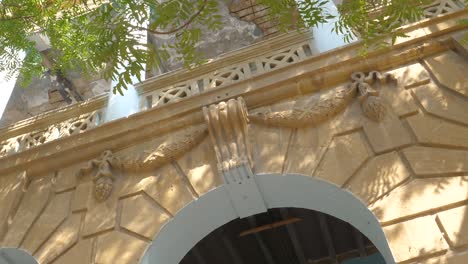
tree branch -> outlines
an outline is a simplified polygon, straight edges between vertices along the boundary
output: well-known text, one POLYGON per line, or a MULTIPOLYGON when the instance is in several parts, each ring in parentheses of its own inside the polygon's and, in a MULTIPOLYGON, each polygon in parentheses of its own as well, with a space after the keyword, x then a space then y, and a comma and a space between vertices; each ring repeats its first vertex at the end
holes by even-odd
POLYGON ((202 5, 198 11, 189 19, 181 25, 168 31, 161 31, 155 30, 148 28, 142 27, 138 27, 138 29, 145 30, 146 30, 151 33, 156 34, 163 35, 167 35, 172 34, 186 27, 192 23, 196 17, 197 17, 202 13, 206 6, 208 0, 204 0, 203 4, 202 5))

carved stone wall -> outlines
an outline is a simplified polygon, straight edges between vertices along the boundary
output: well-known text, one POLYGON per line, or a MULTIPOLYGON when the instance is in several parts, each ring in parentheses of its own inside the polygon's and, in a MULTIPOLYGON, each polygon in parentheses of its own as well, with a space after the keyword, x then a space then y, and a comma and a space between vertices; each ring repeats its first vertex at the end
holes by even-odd
MULTIPOLYGON (((243 164, 250 170, 249 178, 261 173, 301 174, 321 178, 351 192, 362 200, 379 220, 398 263, 438 263, 459 264, 468 262, 468 91, 466 75, 468 60, 453 45, 443 51, 423 56, 404 65, 395 64, 390 69, 374 72, 372 68, 345 76, 349 81, 323 90, 307 87, 310 92, 296 97, 279 93, 275 102, 254 101, 235 99, 200 105, 198 119, 190 126, 181 125, 176 129, 164 134, 156 134, 145 141, 128 144, 107 144, 108 151, 42 175, 29 175, 25 173, 7 173, 0 176, 0 246, 20 247, 34 255, 42 263, 138 263, 145 250, 164 225, 189 203, 218 187, 226 188, 226 173, 243 164)), ((308 83, 307 76, 296 82, 296 90, 308 83)), ((155 127, 147 126, 144 131, 154 131, 155 127)))

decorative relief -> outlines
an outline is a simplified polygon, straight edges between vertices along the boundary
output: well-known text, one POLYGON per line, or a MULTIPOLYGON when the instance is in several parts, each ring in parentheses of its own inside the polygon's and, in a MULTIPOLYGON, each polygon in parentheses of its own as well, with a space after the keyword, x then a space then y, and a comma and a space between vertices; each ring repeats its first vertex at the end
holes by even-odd
POLYGON ((305 51, 303 50, 303 46, 298 46, 300 47, 295 47, 278 52, 272 55, 269 55, 258 59, 258 62, 260 62, 261 68, 263 71, 267 72, 277 68, 301 61, 306 57, 305 51))
POLYGON ((81 133, 86 131, 99 125, 102 115, 101 111, 94 111, 94 112, 80 116, 78 119, 71 120, 61 123, 60 135, 63 136, 67 136, 81 133))
POLYGON ((379 95, 379 92, 372 88, 372 86, 375 82, 379 82, 382 84, 392 81, 396 81, 393 75, 387 73, 383 74, 376 71, 372 71, 367 74, 360 72, 353 73, 351 76, 352 82, 352 87, 357 89, 360 94, 359 99, 361 103, 361 107, 364 113, 368 118, 377 122, 381 121, 385 118, 386 111, 385 107, 379 95))
POLYGON ((215 88, 224 85, 241 80, 249 78, 251 75, 250 70, 246 63, 241 65, 238 65, 231 67, 226 68, 219 71, 214 72, 214 73, 207 76, 204 81, 208 83, 205 87, 211 88, 215 88))
MULTIPOLYGON (((251 162, 250 153, 247 142, 247 113, 244 100, 241 98, 236 99, 231 99, 227 102, 221 102, 216 105, 212 105, 203 108, 204 117, 205 117, 218 161, 218 170, 223 173, 235 168, 245 165, 250 167, 251 162)), ((235 181, 241 179, 227 179, 227 181, 235 181)))
POLYGON ((112 191, 113 187, 113 183, 115 179, 113 173, 113 169, 120 169, 122 164, 119 158, 115 157, 112 151, 108 150, 103 152, 99 158, 94 159, 89 162, 87 166, 83 168, 78 171, 78 176, 84 176, 92 174, 92 179, 94 183, 94 193, 96 200, 101 201, 105 201, 110 195, 112 191))
POLYGON ((384 119, 386 110, 378 91, 371 86, 376 82, 383 84, 396 80, 391 74, 382 74, 376 71, 373 71, 367 74, 360 72, 356 72, 351 75, 352 83, 345 87, 341 87, 328 91, 298 98, 295 102, 284 102, 276 104, 274 107, 282 110, 272 111, 267 107, 261 108, 254 110, 249 113, 249 119, 255 122, 263 123, 267 125, 297 128, 312 125, 317 125, 336 115, 345 109, 354 97, 357 91, 360 95, 359 98, 364 114, 370 119, 378 122, 384 119))
POLYGON ((201 142, 206 135, 207 131, 206 125, 200 125, 176 132, 169 137, 166 141, 161 144, 154 150, 147 150, 141 155, 136 158, 127 158, 122 161, 122 168, 131 171, 145 171, 155 169, 166 164, 187 152, 201 142))
POLYGON ((0 143, 0 157, 12 154, 16 152, 17 150, 17 143, 16 138, 12 138, 4 141, 0 143))
POLYGON ((296 128, 311 125, 316 125, 339 113, 347 106, 354 96, 356 92, 356 86, 350 86, 348 87, 340 87, 326 92, 300 98, 296 101, 292 107, 289 108, 290 102, 286 102, 275 105, 279 108, 287 108, 284 110, 272 112, 266 108, 254 110, 249 113, 249 118, 253 121, 275 126, 282 126, 296 128))
POLYGON ((218 170, 224 179, 225 187, 229 195, 233 205, 240 217, 246 217, 259 212, 263 212, 267 210, 261 193, 256 182, 255 177, 251 169, 253 164, 247 138, 248 131, 247 126, 248 121, 246 105, 243 99, 240 97, 236 99, 231 99, 226 102, 222 102, 205 107, 203 109, 204 116, 215 151, 218 163, 218 170))
POLYGON ((81 133, 97 126, 99 123, 101 115, 101 111, 93 111, 95 112, 83 115, 77 118, 73 118, 49 127, 49 128, 37 130, 17 137, 6 140, 0 143, 0 157, 23 151, 46 143, 62 137, 81 133))
POLYGON ((440 15, 461 10, 465 7, 464 6, 463 0, 439 0, 435 1, 431 4, 423 8, 423 13, 426 18, 431 18, 440 15))
POLYGON ((151 102, 149 108, 158 106, 166 104, 171 102, 175 102, 190 96, 194 94, 198 94, 199 92, 198 84, 192 80, 182 83, 172 86, 162 90, 159 90, 150 94, 144 95, 147 101, 149 98, 151 102))

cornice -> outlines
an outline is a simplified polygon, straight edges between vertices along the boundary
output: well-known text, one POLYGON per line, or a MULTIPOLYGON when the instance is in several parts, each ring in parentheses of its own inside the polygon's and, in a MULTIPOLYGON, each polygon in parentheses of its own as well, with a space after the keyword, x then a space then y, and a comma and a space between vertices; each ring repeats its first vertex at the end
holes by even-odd
MULTIPOLYGON (((466 28, 458 24, 459 19, 468 17, 467 9, 437 18, 421 22, 403 29, 414 38, 399 40, 395 46, 382 50, 370 52, 365 59, 358 55, 362 43, 356 43, 321 54, 271 72, 233 83, 192 96, 180 101, 158 107, 107 123, 83 133, 62 138, 50 142, 0 159, 0 175, 28 170, 28 175, 37 176, 48 171, 53 171, 75 162, 84 161, 97 156, 104 151, 110 149, 115 152, 158 136, 186 127, 204 123, 202 107, 241 96, 245 99, 247 108, 251 109, 278 101, 282 99, 329 88, 349 80, 351 73, 358 71, 364 72, 374 70, 383 71, 451 48, 450 33, 466 28)), ((106 101, 102 97, 66 109, 65 114, 78 113, 84 109, 88 110, 106 101)), ((52 114, 46 114, 28 122, 35 126, 35 122, 46 122, 42 120, 59 120, 52 114)), ((17 129, 26 129, 27 121, 13 125, 17 129)), ((156 86, 157 81, 148 81, 141 85, 156 86)))

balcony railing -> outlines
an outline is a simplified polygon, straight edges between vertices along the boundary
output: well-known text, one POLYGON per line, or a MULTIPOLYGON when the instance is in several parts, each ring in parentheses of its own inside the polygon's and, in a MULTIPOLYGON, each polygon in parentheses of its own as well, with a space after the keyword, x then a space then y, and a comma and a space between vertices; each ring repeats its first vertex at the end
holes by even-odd
MULTIPOLYGON (((137 85, 140 103, 140 111, 144 111, 182 100, 189 97, 261 75, 275 71, 289 65, 299 63, 313 56, 310 38, 312 34, 301 34, 293 32, 264 41, 243 49, 226 54, 218 59, 190 71, 186 70, 180 70, 168 73, 164 75, 149 79, 137 85)), ((0 158, 18 153, 61 138, 85 132, 102 124, 106 109, 107 98, 104 94, 88 101, 47 112, 31 118, 18 122, 0 130, 0 158)), ((438 0, 426 8, 425 14, 428 18, 463 9, 463 3, 458 0, 438 0)))

